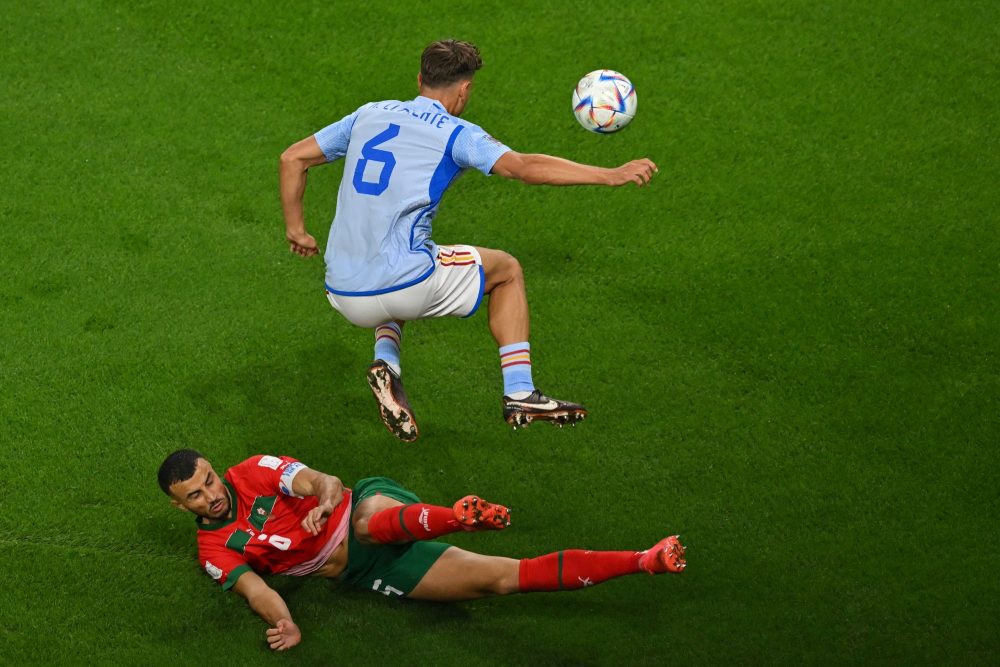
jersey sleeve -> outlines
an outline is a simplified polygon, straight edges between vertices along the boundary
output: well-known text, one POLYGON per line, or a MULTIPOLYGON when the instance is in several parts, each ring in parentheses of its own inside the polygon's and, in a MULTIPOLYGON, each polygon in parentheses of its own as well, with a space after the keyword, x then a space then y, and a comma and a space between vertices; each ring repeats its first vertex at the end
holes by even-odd
POLYGON ((236 552, 229 549, 223 549, 204 547, 199 550, 199 560, 206 573, 217 583, 221 585, 223 592, 231 589, 236 583, 241 575, 253 569, 236 552))
POLYGON ((500 157, 511 149, 490 135, 477 125, 469 123, 464 126, 462 131, 458 133, 452 151, 452 158, 461 169, 474 168, 489 176, 493 166, 500 157))
POLYGON ((291 457, 286 456, 256 455, 230 469, 229 473, 233 473, 230 480, 240 486, 245 486, 256 494, 265 495, 273 495, 278 492, 291 497, 301 498, 303 496, 293 493, 293 479, 303 470, 308 468, 305 464, 291 457))
POLYGON ((354 123, 359 114, 365 107, 365 105, 351 114, 315 133, 314 137, 328 161, 333 161, 342 157, 346 154, 354 123))

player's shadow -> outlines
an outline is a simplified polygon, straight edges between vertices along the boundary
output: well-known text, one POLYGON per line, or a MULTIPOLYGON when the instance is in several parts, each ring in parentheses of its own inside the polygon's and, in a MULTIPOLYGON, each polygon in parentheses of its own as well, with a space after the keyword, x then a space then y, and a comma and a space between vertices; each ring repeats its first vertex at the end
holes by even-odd
MULTIPOLYGON (((332 474, 347 475, 346 479, 409 469, 425 448, 398 442, 383 426, 366 380, 371 349, 359 342, 328 342, 259 352, 254 361, 206 374, 183 387, 192 408, 183 432, 188 446, 202 451, 218 466, 228 466, 246 456, 263 453, 292 455, 332 474)), ((509 434, 499 418, 499 400, 479 387, 497 384, 492 365, 472 361, 481 356, 481 349, 465 352, 446 349, 414 362, 408 389, 421 425, 421 444, 434 442, 435 461, 419 461, 436 470, 460 469, 460 461, 453 461, 470 442, 480 442, 485 432, 498 439, 509 434), (482 368, 459 383, 442 386, 439 380, 441 359, 453 366, 482 368)))
MULTIPOLYGON (((206 438, 218 438, 221 433, 230 444, 237 444, 248 455, 259 453, 288 453, 301 456, 310 451, 328 451, 332 441, 349 441, 358 446, 358 440, 372 438, 379 433, 371 428, 372 419, 377 418, 364 378, 365 362, 358 356, 360 349, 351 351, 332 343, 301 348, 274 355, 273 361, 252 363, 221 374, 210 375, 188 385, 186 391, 206 438)), ((225 447, 227 457, 234 454, 231 447, 225 447)), ((210 443, 205 445, 207 455, 213 449, 210 443)))
MULTIPOLYGON (((478 644, 468 646, 471 653, 479 653, 483 664, 512 665, 563 665, 586 666, 599 664, 573 641, 565 645, 532 643, 530 654, 526 654, 523 619, 534 615, 565 618, 567 625, 573 626, 577 620, 592 619, 595 613, 595 603, 584 596, 565 595, 529 596, 456 603, 433 602, 385 597, 363 589, 347 587, 331 581, 324 585, 304 585, 302 581, 276 581, 272 579, 280 593, 300 617, 351 619, 351 631, 363 634, 376 632, 387 642, 414 636, 479 637, 478 644)), ((314 641, 334 644, 345 629, 342 625, 332 629, 326 624, 311 628, 314 641)), ((610 617, 634 613, 634 608, 623 602, 620 609, 613 603, 599 611, 610 617)), ((427 665, 434 661, 428 656, 427 665)))

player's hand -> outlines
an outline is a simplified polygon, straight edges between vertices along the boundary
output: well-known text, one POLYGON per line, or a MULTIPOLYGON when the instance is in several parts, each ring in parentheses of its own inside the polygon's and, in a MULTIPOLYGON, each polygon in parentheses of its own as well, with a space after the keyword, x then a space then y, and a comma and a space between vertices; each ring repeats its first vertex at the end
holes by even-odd
POLYGON ((319 250, 315 238, 311 235, 304 231, 299 233, 287 233, 286 238, 289 243, 290 251, 303 257, 307 257, 318 254, 319 250))
POLYGON ((617 168, 612 171, 612 179, 610 184, 614 186, 619 186, 627 184, 631 182, 641 187, 648 184, 654 173, 658 172, 657 166, 649 159, 645 158, 631 161, 617 168))
POLYGON ((283 651, 293 647, 301 642, 301 633, 296 624, 289 619, 283 619, 278 621, 275 628, 271 628, 266 631, 267 640, 271 649, 278 651, 283 651))
POLYGON ((336 505, 333 501, 327 501, 321 503, 316 507, 311 510, 301 522, 302 528, 314 535, 318 535, 330 514, 332 513, 336 505))

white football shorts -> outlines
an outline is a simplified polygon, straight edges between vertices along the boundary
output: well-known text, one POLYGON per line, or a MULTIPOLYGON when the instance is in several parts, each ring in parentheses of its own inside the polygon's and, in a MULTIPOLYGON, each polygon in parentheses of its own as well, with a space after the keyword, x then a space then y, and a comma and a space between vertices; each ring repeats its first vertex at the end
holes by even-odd
POLYGON ((365 296, 345 296, 326 293, 331 306, 352 323, 360 327, 373 328, 392 320, 408 321, 446 316, 469 317, 475 313, 483 298, 485 279, 481 258, 476 248, 466 245, 439 245, 435 269, 431 276, 417 284, 403 289, 382 294, 365 296))

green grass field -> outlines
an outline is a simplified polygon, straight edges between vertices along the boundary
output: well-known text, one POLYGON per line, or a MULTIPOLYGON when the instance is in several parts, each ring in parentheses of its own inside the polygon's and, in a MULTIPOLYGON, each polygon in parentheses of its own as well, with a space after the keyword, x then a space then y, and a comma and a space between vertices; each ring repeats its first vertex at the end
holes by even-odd
MULTIPOLYGON (((525 3, 196 3, 66 1, 3 3, 0 27, 0 276, 0 662, 5 664, 614 665, 808 663, 995 664, 1000 654, 1000 465, 1000 5, 990 2, 771 2, 525 3), (521 259, 529 284, 535 381, 547 392, 587 404, 592 417, 577 429, 509 431, 500 420, 500 373, 485 316, 408 326, 403 349, 407 388, 424 431, 415 446, 396 442, 382 428, 363 378, 373 340, 330 309, 323 295, 323 261, 288 254, 277 193, 277 157, 285 147, 371 100, 411 98, 423 45, 448 35, 475 41, 486 61, 465 116, 514 148, 610 166, 648 155, 661 169, 649 188, 536 188, 469 173, 446 196, 435 224, 435 240, 502 248, 521 259), (442 605, 395 601, 318 580, 273 579, 303 631, 303 644, 286 655, 269 653, 263 624, 236 595, 220 593, 198 567, 191 519, 172 509, 154 482, 163 456, 186 445, 202 450, 221 470, 255 453, 289 454, 350 483, 371 474, 391 475, 431 502, 446 503, 471 491, 512 505, 515 525, 504 534, 462 535, 449 541, 469 549, 521 558, 572 547, 638 550, 675 531, 689 544, 689 569, 682 577, 631 577, 579 592, 442 605), (582 74, 604 66, 625 72, 639 90, 638 118, 621 134, 600 137, 580 130, 569 109, 572 88, 582 74)), ((325 244, 342 166, 314 169, 306 199, 309 228, 325 244)))

